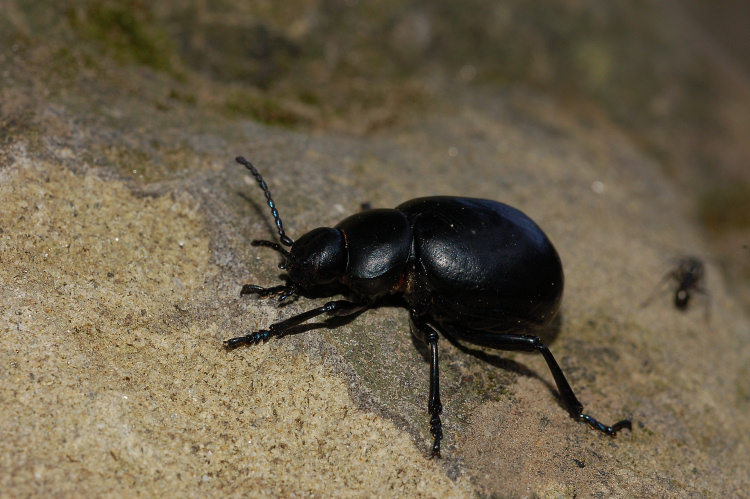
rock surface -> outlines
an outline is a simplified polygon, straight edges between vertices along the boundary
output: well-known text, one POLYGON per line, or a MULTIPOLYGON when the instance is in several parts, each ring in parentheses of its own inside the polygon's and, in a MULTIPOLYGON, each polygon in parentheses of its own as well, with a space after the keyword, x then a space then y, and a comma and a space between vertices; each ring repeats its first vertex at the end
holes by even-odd
POLYGON ((691 203, 638 142, 604 116, 578 112, 536 92, 507 88, 453 86, 452 97, 398 118, 397 124, 359 136, 320 128, 291 130, 221 113, 180 97, 181 82, 165 72, 98 61, 96 67, 68 77, 50 66, 61 60, 60 44, 35 40, 2 44, 2 148, 0 158, 0 489, 10 496, 72 495, 251 496, 554 497, 746 497, 750 486, 750 322, 713 259, 703 234, 688 217, 691 203), (493 198, 524 210, 547 232, 564 261, 566 288, 559 332, 545 337, 587 412, 607 423, 632 417, 634 430, 609 439, 570 418, 558 400, 551 375, 541 357, 440 343, 445 440, 442 461, 428 460, 427 372, 424 349, 411 339, 405 310, 385 305, 344 323, 320 323, 305 333, 226 353, 221 341, 322 303, 326 298, 302 298, 285 307, 238 295, 242 283, 278 283, 277 255, 248 246, 252 238, 273 238, 270 213, 253 178, 232 159, 240 154, 252 159, 269 183, 289 234, 294 238, 315 227, 332 225, 367 202, 386 208, 420 195, 449 194, 493 198), (698 295, 686 313, 677 312, 666 289, 647 307, 640 306, 680 254, 706 255, 710 304, 698 295))

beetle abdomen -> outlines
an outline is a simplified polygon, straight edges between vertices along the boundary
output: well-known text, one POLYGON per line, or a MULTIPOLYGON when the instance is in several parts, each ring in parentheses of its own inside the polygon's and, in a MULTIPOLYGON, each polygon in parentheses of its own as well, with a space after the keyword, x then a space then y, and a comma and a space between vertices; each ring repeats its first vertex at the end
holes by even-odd
POLYGON ((502 203, 488 200, 445 196, 414 199, 399 206, 397 210, 404 212, 411 222, 415 243, 415 265, 425 287, 423 295, 429 297, 429 303, 420 303, 434 320, 458 324, 467 328, 501 332, 510 329, 543 327, 551 321, 559 308, 563 289, 563 277, 562 266, 556 250, 542 230, 527 216, 520 211, 502 203))

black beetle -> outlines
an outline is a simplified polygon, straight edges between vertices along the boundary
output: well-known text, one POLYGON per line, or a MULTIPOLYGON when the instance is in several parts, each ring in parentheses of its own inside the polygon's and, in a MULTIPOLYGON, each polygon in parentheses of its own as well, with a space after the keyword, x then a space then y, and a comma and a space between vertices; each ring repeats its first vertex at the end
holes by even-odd
POLYGON ((280 217, 263 178, 250 162, 239 156, 236 161, 252 172, 264 193, 274 218, 282 245, 268 240, 253 240, 251 245, 268 247, 283 255, 285 260, 278 266, 288 272, 287 284, 266 288, 255 285, 244 285, 240 294, 255 294, 263 297, 278 295, 280 303, 293 295, 317 286, 338 283, 344 287, 350 300, 338 300, 270 325, 268 329, 227 340, 224 345, 229 349, 283 335, 302 323, 319 315, 346 316, 363 311, 388 294, 402 295, 408 308, 412 333, 430 348, 430 383, 428 408, 433 439, 432 455, 439 458, 442 433, 438 365, 438 332, 454 339, 501 350, 541 353, 549 366, 564 404, 571 415, 607 435, 614 436, 621 428, 632 428, 628 419, 609 427, 586 415, 553 355, 538 337, 520 333, 542 329, 549 325, 558 312, 563 290, 563 273, 560 259, 553 245, 539 227, 524 213, 507 205, 489 200, 444 196, 417 198, 392 209, 369 209, 346 218, 334 228, 315 228, 294 242, 285 234, 280 217))

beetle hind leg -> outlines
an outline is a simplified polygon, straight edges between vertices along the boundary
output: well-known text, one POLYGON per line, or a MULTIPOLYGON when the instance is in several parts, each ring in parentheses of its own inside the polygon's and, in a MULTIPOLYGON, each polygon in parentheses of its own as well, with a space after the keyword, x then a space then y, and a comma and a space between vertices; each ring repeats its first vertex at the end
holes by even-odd
POLYGON ((477 345, 484 346, 505 351, 538 352, 542 354, 552 374, 560 396, 565 407, 573 418, 581 420, 602 433, 614 437, 622 428, 632 429, 631 420, 623 420, 611 426, 601 423, 594 418, 583 413, 583 406, 578 400, 559 365, 549 349, 538 337, 530 335, 488 333, 445 326, 444 331, 451 337, 477 345))
POLYGON ((583 406, 578 400, 563 373, 556 360, 547 346, 543 344, 539 338, 531 336, 522 336, 537 351, 543 355, 554 378, 562 399, 572 417, 577 418, 583 421, 593 428, 608 436, 615 437, 618 431, 624 428, 632 430, 632 424, 630 420, 622 420, 611 426, 607 426, 588 415, 583 413, 583 406))

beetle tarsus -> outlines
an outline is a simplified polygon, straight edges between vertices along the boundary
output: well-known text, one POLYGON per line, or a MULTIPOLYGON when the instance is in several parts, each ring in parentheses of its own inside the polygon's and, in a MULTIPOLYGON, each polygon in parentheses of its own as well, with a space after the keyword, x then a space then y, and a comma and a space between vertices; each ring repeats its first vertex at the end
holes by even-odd
POLYGON ((588 415, 584 414, 580 414, 578 417, 590 426, 604 434, 614 437, 616 436, 618 431, 626 428, 632 431, 632 424, 630 420, 624 420, 617 423, 612 426, 607 426, 588 415))
POLYGON ((262 342, 267 341, 270 337, 275 335, 274 331, 270 330, 259 330, 261 331, 254 332, 247 335, 233 338, 225 341, 224 345, 227 350, 232 350, 243 345, 253 345, 262 342))
POLYGON ((431 416, 430 421, 430 432, 434 439, 431 454, 432 457, 440 458, 441 441, 443 437, 442 424, 440 416, 442 413, 442 405, 439 399, 439 393, 438 396, 437 401, 430 404, 429 411, 431 416))
POLYGON ((443 437, 442 426, 440 415, 442 412, 442 406, 437 406, 430 411, 432 415, 430 421, 430 432, 434 439, 431 454, 432 457, 441 458, 440 450, 441 446, 441 441, 443 437))
POLYGON ((440 458, 440 445, 443 437, 442 426, 440 416, 442 413, 442 405, 439 392, 439 369, 438 360, 437 337, 436 332, 434 339, 430 342, 431 352, 430 394, 428 409, 431 416, 430 423, 430 432, 434 439, 431 456, 440 458))
POLYGON ((618 431, 625 428, 632 431, 632 424, 631 420, 622 420, 611 427, 614 435, 618 431))

